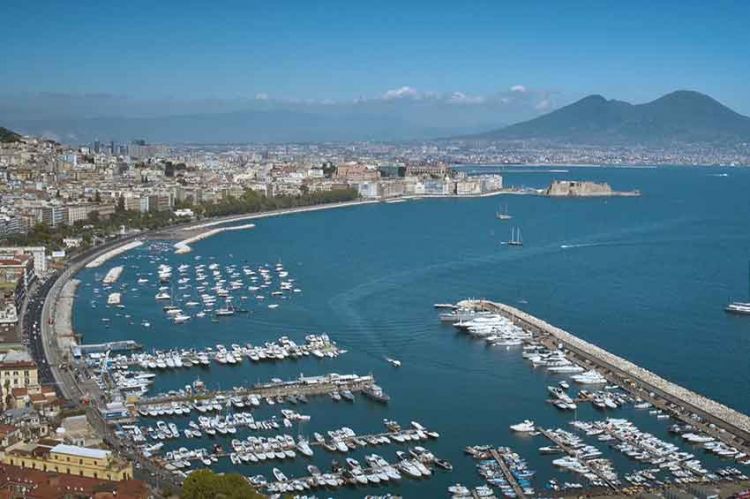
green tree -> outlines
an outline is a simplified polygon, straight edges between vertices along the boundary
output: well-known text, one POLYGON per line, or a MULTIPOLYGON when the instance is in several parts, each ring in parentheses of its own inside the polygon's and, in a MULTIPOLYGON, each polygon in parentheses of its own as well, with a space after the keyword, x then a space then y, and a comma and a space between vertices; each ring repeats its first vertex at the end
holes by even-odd
POLYGON ((181 494, 181 499, 212 499, 216 498, 233 499, 262 499, 264 496, 255 491, 245 478, 238 474, 217 474, 210 470, 205 469, 196 471, 190 474, 183 484, 181 494))

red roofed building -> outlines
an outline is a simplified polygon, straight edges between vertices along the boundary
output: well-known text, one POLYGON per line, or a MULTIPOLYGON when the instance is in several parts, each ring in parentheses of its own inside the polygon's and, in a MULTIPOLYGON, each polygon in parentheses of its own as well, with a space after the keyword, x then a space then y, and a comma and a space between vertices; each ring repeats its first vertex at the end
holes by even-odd
POLYGON ((21 438, 21 433, 20 429, 13 425, 4 424, 0 424, 0 448, 4 448, 20 440, 21 438))
POLYGON ((143 481, 131 479, 117 482, 85 477, 47 472, 4 464, 0 464, 0 499, 14 499, 20 497, 28 499, 54 499, 66 497, 88 497, 96 499, 145 499, 153 497, 148 487, 143 481))

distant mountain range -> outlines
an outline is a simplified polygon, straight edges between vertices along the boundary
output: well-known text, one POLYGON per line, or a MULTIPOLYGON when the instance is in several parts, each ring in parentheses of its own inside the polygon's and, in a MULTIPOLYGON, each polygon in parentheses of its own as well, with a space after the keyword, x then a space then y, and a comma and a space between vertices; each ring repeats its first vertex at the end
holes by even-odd
MULTIPOLYGON (((130 115, 118 114, 126 111, 110 107, 97 116, 89 109, 64 113, 58 116, 24 117, 22 113, 15 112, 9 118, 5 118, 0 105, 0 118, 2 124, 25 134, 50 137, 63 142, 75 144, 89 143, 95 140, 125 142, 142 138, 152 143, 237 143, 357 141, 361 140, 386 141, 428 140, 436 137, 472 134, 478 133, 504 122, 497 117, 507 110, 501 102, 484 105, 455 104, 437 99, 403 99, 388 101, 382 99, 361 102, 331 103, 297 103, 265 101, 250 102, 242 109, 215 112, 199 110, 172 114, 130 115)), ((524 106, 515 105, 515 121, 536 115, 529 106, 524 106)))
POLYGON ((608 100, 599 95, 593 95, 539 117, 492 131, 461 138, 466 139, 495 141, 521 139, 577 144, 623 145, 627 146, 675 143, 727 143, 750 142, 750 118, 737 113, 707 95, 692 91, 679 90, 647 103, 635 105, 617 100, 608 100))
MULTIPOLYGON (((445 99, 422 99, 376 100, 343 104, 296 104, 276 102, 255 102, 252 108, 228 112, 198 112, 177 115, 76 117, 75 112, 63 117, 25 118, 17 113, 2 123, 23 134, 49 137, 62 142, 77 144, 98 140, 128 142, 132 139, 143 138, 152 143, 230 143, 359 141, 398 141, 427 140, 447 137, 461 141, 488 141, 531 140, 561 144, 620 145, 629 147, 645 145, 692 144, 730 145, 750 141, 750 118, 739 114, 708 96, 697 92, 680 90, 644 104, 634 104, 593 95, 538 117, 486 132, 482 131, 499 125, 510 111, 517 119, 529 118, 529 101, 517 100, 505 105, 501 100, 475 105, 457 105, 445 99)), ((15 140, 13 132, 0 128, 0 141, 15 140)))

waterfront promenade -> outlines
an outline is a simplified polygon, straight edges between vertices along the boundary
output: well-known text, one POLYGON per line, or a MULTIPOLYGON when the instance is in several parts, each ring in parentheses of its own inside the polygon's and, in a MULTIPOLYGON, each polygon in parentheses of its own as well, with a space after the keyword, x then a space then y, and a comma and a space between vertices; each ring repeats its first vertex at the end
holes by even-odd
POLYGON ((575 357, 580 364, 595 368, 609 380, 621 386, 638 398, 649 401, 655 406, 668 412, 677 418, 724 442, 745 452, 750 452, 750 417, 724 405, 667 380, 631 362, 577 337, 572 334, 514 307, 505 304, 483 300, 467 300, 459 303, 459 306, 501 314, 535 335, 537 339, 553 348, 562 347, 575 357))

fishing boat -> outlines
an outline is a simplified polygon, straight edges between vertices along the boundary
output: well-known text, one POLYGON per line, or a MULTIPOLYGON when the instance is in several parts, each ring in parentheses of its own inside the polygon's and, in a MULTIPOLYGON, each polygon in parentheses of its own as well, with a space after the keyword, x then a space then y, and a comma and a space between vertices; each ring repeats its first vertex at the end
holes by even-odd
POLYGON ((496 213, 496 218, 503 221, 512 219, 512 216, 508 214, 507 209, 507 203, 504 207, 503 211, 498 210, 496 213))

